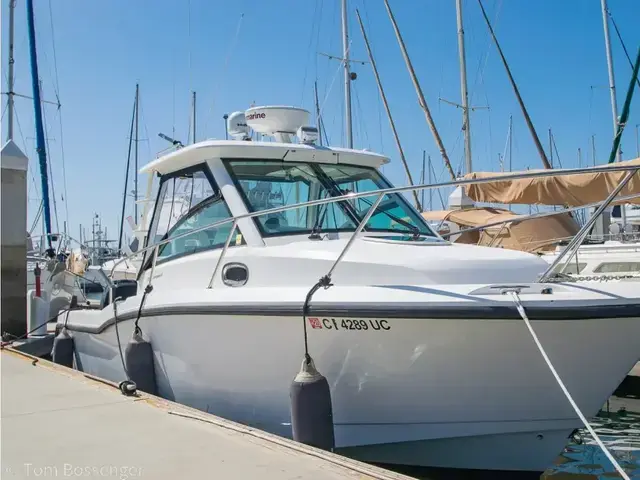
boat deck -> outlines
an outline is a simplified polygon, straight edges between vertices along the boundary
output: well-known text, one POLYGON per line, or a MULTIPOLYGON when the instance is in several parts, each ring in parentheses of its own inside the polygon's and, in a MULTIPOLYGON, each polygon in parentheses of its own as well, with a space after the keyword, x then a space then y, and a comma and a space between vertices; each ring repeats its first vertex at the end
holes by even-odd
POLYGON ((214 478, 229 479, 407 479, 411 478, 313 448, 145 394, 135 397, 126 397, 112 384, 10 349, 3 349, 0 358, 1 378, 2 478, 65 477, 131 479, 139 478, 166 479, 214 478))

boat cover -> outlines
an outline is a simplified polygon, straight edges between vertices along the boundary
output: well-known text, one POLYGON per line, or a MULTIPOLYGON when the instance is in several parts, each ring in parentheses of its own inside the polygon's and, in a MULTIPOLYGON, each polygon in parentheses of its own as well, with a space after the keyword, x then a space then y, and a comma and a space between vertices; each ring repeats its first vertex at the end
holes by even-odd
MULTIPOLYGON (((499 176, 505 179, 488 183, 472 184, 464 186, 467 195, 476 202, 508 204, 560 205, 572 207, 584 205, 605 200, 626 175, 628 171, 616 171, 614 172, 598 172, 570 175, 517 179, 509 179, 513 174, 526 172, 476 172, 465 175, 464 180, 487 178, 499 176)), ((640 194, 640 172, 636 172, 633 178, 620 192, 620 196, 640 194)), ((640 158, 632 160, 609 165, 611 166, 624 164, 640 166, 640 158)), ((640 204, 640 197, 624 202, 640 204)))

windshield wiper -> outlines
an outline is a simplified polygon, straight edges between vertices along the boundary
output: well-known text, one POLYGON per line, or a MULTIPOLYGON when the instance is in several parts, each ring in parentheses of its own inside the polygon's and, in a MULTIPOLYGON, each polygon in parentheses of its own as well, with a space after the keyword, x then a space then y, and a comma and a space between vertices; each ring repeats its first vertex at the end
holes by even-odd
POLYGON ((324 207, 324 208, 321 214, 318 214, 315 221, 309 236, 308 239, 311 240, 321 240, 321 226, 324 222, 328 209, 326 203, 321 205, 319 209, 324 207))
MULTIPOLYGON (((377 211, 385 215, 394 221, 408 228, 411 232, 411 240, 419 240, 422 235, 420 231, 419 227, 416 226, 388 212, 382 209, 378 205, 377 211)), ((369 201, 362 197, 358 199, 372 207, 373 203, 369 201)), ((373 215, 377 214, 375 211, 373 215)))

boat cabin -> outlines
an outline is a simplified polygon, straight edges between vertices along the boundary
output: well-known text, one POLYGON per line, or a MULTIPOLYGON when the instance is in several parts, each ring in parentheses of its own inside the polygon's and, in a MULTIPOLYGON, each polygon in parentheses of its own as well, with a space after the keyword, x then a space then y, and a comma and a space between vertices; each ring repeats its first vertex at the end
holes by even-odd
MULTIPOLYGON (((253 108, 245 114, 233 114, 229 122, 244 123, 238 116, 244 116, 246 124, 260 133, 273 134, 280 142, 249 141, 248 130, 231 130, 240 139, 205 141, 179 149, 146 165, 140 172, 160 176, 160 184, 147 238, 148 245, 176 236, 181 237, 160 247, 157 262, 162 263, 174 258, 224 246, 233 225, 231 221, 188 235, 189 230, 197 230, 207 225, 248 214, 311 201, 393 187, 378 169, 390 161, 387 157, 370 152, 318 146, 308 139, 303 143, 288 143, 294 130, 305 139, 305 133, 287 116, 293 113, 293 121, 299 121, 302 110, 283 107, 253 108)), ((230 247, 241 245, 258 246, 282 244, 302 240, 334 239, 352 234, 377 198, 373 196, 295 208, 237 220, 236 234, 231 237, 230 247)), ((419 236, 442 242, 402 194, 387 194, 367 223, 366 231, 385 236, 419 236)))

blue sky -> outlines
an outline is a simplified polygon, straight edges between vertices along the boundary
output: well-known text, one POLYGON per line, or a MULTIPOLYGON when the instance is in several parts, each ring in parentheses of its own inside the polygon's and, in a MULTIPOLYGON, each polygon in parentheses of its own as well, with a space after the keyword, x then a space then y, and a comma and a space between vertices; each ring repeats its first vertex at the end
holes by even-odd
MULTIPOLYGON (((117 236, 135 83, 141 88, 140 166, 146 163, 168 144, 156 136, 159 131, 187 141, 191 90, 198 92, 197 138, 224 138, 223 114, 258 104, 289 104, 313 109, 313 84, 316 80, 331 145, 343 145, 343 85, 338 63, 317 53, 341 54, 340 0, 272 0, 268 2, 205 0, 111 0, 107 2, 71 0, 35 0, 36 25, 43 98, 55 100, 58 91, 63 108, 45 107, 48 136, 60 230, 68 212, 70 234, 77 236, 79 223, 89 232, 93 213, 100 213, 112 239, 117 236)), ((548 151, 548 128, 552 128, 563 167, 578 166, 578 148, 582 149, 582 165, 593 164, 590 139, 595 134, 598 163, 606 162, 611 147, 612 124, 600 2, 596 0, 483 0, 541 140, 548 151)), ((504 152, 510 114, 513 118, 513 169, 538 168, 542 166, 476 1, 463 1, 469 86, 472 106, 490 106, 471 113, 473 170, 499 170, 498 154, 504 152)), ((454 0, 391 0, 391 4, 438 128, 457 172, 464 165, 460 110, 438 100, 460 101, 460 87, 454 0)), ((438 179, 445 181, 448 177, 415 95, 382 0, 349 0, 349 23, 352 59, 367 59, 354 9, 361 11, 380 74, 414 177, 419 177, 423 149, 431 155, 438 179)), ((388 154, 393 161, 384 172, 396 185, 407 183, 369 64, 353 66, 359 78, 352 84, 355 146, 388 154)), ((39 206, 40 192, 31 101, 17 97, 16 141, 29 156, 32 176, 29 180, 29 225, 39 206)), ((609 7, 633 59, 640 44, 640 3, 636 0, 609 0, 609 7)), ((16 12, 16 92, 31 95, 24 2, 19 1, 16 12)), ((632 72, 615 32, 611 30, 620 111, 632 72)), ((636 125, 640 123, 640 91, 636 90, 631 115, 623 140, 624 158, 636 158, 636 125)), ((6 84, 6 45, 8 0, 2 0, 3 49, 2 54, 3 92, 6 84)), ((5 101, 3 97, 3 141, 5 134, 5 101)), ((146 180, 140 177, 141 195, 146 180)))

